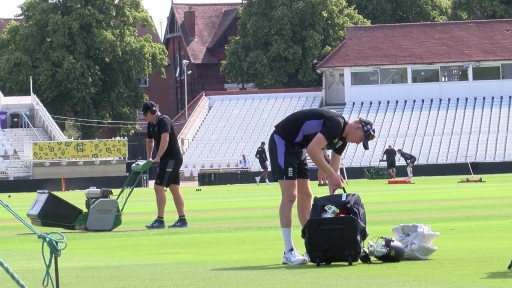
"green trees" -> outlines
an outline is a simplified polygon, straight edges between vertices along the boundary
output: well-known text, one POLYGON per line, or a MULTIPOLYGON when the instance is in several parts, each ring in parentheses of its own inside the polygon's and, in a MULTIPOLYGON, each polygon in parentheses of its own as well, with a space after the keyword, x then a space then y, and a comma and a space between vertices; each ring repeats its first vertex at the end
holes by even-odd
MULTIPOLYGON (((149 16, 139 0, 116 1, 112 0, 89 0, 45 1, 27 0, 22 6, 23 25, 11 22, 4 31, 0 41, 0 88, 4 93, 14 95, 29 95, 29 77, 33 75, 35 92, 51 114, 59 116, 68 116, 87 119, 129 121, 135 121, 134 108, 138 108, 146 97, 136 82, 137 76, 145 75, 154 71, 164 75, 164 68, 167 62, 167 53, 163 45, 152 42, 149 35, 137 38, 136 24, 141 24, 151 29, 153 25, 149 16)), ((91 137, 104 127, 88 126, 81 125, 81 132, 86 137, 91 137)), ((118 134, 132 133, 137 128, 133 125, 129 127, 117 128, 118 134)))
POLYGON ((402 23, 425 22, 438 22, 445 21, 449 18, 451 0, 347 0, 348 5, 354 5, 358 13, 362 15, 366 19, 370 20, 372 24, 389 24, 402 23))
POLYGON ((512 18, 512 1, 506 0, 308 0, 248 0, 240 11, 240 19, 238 23, 238 36, 233 38, 226 48, 227 60, 223 62, 221 72, 226 74, 228 81, 243 83, 253 82, 257 88, 276 88, 320 86, 320 77, 315 74, 311 64, 314 59, 321 60, 343 41, 345 28, 352 25, 409 23, 422 22, 438 22, 452 20, 467 20, 512 18))
POLYGON ((365 25, 369 23, 359 15, 342 0, 247 0, 240 12, 240 19, 238 23, 238 36, 231 39, 231 43, 226 47, 227 60, 223 62, 221 72, 226 74, 228 81, 240 83, 254 82, 259 89, 267 88, 309 87, 319 86, 321 77, 312 70, 312 62, 316 59, 321 60, 342 42, 346 26, 355 25, 365 25))
POLYGON ((451 20, 472 20, 495 19, 499 19, 512 18, 512 1, 508 0, 452 0, 452 13, 451 20))

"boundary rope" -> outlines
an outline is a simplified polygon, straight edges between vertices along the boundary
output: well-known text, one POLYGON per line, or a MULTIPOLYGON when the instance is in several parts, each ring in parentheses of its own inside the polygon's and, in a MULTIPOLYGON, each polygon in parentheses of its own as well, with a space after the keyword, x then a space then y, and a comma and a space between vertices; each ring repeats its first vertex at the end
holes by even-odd
MULTIPOLYGON (((35 234, 37 235, 37 238, 42 240, 42 246, 41 250, 43 261, 45 265, 45 273, 42 282, 43 287, 47 287, 51 283, 52 287, 56 287, 54 282, 50 271, 52 264, 53 259, 61 256, 61 251, 67 247, 67 241, 65 237, 62 233, 58 232, 41 233, 38 231, 31 225, 22 218, 22 217, 9 207, 9 205, 0 200, 0 205, 4 207, 7 210, 16 218, 35 234), (45 243, 49 250, 49 255, 47 259, 45 252, 45 243)), ((9 275, 20 287, 26 287, 16 275, 9 269, 5 263, 0 263, 0 264, 9 275), (23 286, 20 285, 17 280, 19 280, 23 286), (5 265, 7 269, 3 267, 5 265)))

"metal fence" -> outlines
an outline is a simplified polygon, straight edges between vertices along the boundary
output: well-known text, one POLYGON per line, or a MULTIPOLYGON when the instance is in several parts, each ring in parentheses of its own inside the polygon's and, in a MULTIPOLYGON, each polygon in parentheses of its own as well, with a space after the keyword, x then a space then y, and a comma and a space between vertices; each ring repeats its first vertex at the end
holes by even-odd
POLYGON ((7 157, 0 158, 0 178, 6 178, 12 181, 16 177, 27 177, 31 178, 33 174, 33 170, 31 157, 25 156, 14 155, 10 155, 7 157))

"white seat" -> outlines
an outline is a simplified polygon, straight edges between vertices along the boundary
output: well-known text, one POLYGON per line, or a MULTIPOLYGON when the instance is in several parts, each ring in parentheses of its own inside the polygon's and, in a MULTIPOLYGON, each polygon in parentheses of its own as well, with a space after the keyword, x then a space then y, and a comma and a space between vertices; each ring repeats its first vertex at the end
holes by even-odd
POLYGON ((194 168, 192 169, 191 170, 192 176, 197 177, 200 170, 201 169, 194 168))
POLYGON ((228 161, 224 160, 221 160, 219 164, 221 169, 226 169, 231 167, 228 166, 230 166, 228 161))
POLYGON ((184 176, 187 177, 192 176, 192 170, 191 168, 187 168, 183 170, 184 172, 184 176))
POLYGON ((232 159, 228 160, 230 168, 233 168, 238 167, 238 163, 239 163, 237 159, 232 159))

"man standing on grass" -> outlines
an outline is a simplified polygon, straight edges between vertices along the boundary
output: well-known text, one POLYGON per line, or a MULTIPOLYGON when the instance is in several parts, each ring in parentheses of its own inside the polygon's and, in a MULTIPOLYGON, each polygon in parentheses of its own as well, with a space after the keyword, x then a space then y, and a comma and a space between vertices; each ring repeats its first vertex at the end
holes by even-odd
POLYGON ((257 184, 259 185, 260 180, 261 178, 265 179, 267 185, 271 185, 267 177, 268 171, 268 167, 267 163, 268 161, 267 154, 265 148, 265 142, 261 142, 261 145, 257 149, 255 156, 258 160, 261 168, 263 172, 260 176, 256 177, 255 178, 257 184))
POLYGON ((385 155, 386 158, 388 172, 393 176, 391 177, 395 178, 396 176, 396 159, 397 151, 394 149, 393 149, 392 145, 389 145, 387 149, 383 152, 382 159, 383 159, 385 155))
POLYGON ((147 101, 143 103, 142 112, 148 122, 147 129, 146 149, 148 161, 152 161, 155 166, 158 166, 158 172, 154 183, 154 187, 158 212, 157 217, 152 223, 144 226, 149 229, 156 229, 165 228, 164 217, 166 202, 166 196, 164 188, 167 187, 170 189, 179 218, 175 223, 169 226, 169 228, 188 228, 188 223, 185 216, 183 196, 180 191, 180 177, 179 173, 183 160, 174 127, 170 118, 166 115, 162 115, 158 112, 157 105, 152 101, 147 101), (152 160, 152 153, 155 145, 156 147, 156 157, 152 160))
POLYGON ((368 141, 375 139, 375 130, 372 122, 360 118, 352 121, 348 121, 336 112, 324 109, 317 108, 302 110, 291 114, 276 125, 269 141, 269 153, 271 165, 272 177, 274 182, 278 181, 280 186, 282 199, 279 210, 280 225, 284 244, 284 254, 281 263, 290 265, 303 264, 309 262, 308 255, 301 256, 294 246, 292 238, 292 209, 297 199, 297 213, 302 228, 310 216, 312 194, 309 181, 309 171, 306 159, 306 152, 319 169, 327 176, 329 191, 330 195, 341 188, 344 180, 340 173, 341 155, 348 143, 362 143, 365 150, 369 150, 368 141), (323 155, 322 149, 332 149, 331 162, 330 166, 326 161, 323 155))

